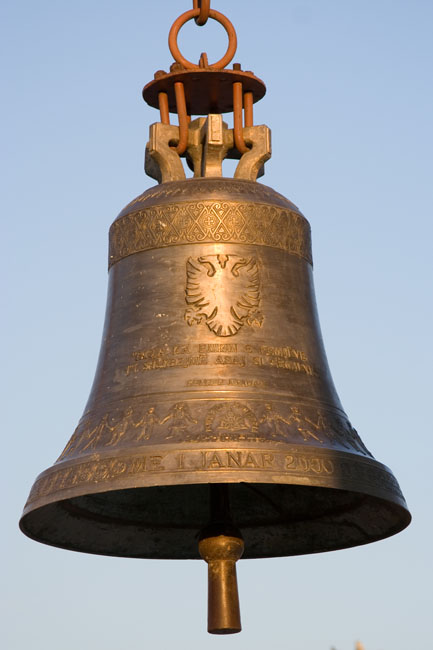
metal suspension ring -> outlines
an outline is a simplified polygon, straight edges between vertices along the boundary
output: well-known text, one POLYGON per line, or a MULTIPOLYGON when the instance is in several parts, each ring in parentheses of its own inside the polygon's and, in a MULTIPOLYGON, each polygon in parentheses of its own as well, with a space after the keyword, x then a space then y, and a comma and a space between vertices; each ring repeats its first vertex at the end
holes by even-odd
POLYGON ((199 26, 205 25, 209 17, 210 7, 210 0, 193 0, 193 10, 200 9, 200 15, 194 19, 196 24, 199 26))
MULTIPOLYGON (((178 17, 173 24, 170 30, 168 42, 169 48, 172 55, 176 62, 180 63, 185 69, 200 69, 200 66, 189 61, 182 55, 177 44, 177 39, 180 28, 187 22, 192 19, 200 16, 201 9, 198 8, 187 11, 178 17)), ((237 47, 237 38, 235 28, 227 17, 223 14, 215 10, 209 9, 209 17, 218 22, 223 26, 226 31, 229 41, 226 53, 220 60, 215 63, 209 65, 209 69, 222 69, 227 66, 234 57, 237 47)))

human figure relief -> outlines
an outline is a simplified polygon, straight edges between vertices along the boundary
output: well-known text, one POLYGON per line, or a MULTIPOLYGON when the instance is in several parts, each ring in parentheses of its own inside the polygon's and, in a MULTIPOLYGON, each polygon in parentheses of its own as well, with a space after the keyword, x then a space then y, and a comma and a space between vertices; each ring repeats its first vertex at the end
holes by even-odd
POLYGON ((109 424, 109 415, 107 412, 102 418, 96 426, 92 429, 88 429, 87 431, 83 432, 83 436, 80 442, 79 447, 80 452, 84 451, 88 449, 95 449, 106 432, 112 433, 115 428, 109 424))
POLYGON ((279 439, 284 438, 287 432, 287 428, 290 424, 290 422, 284 419, 279 413, 275 411, 270 403, 265 403, 265 410, 259 421, 260 429, 261 433, 270 435, 272 437, 279 439))
POLYGON ((321 423, 321 416, 319 415, 318 423, 316 425, 310 420, 304 417, 298 407, 291 407, 291 412, 288 419, 288 424, 294 424, 301 435, 304 441, 308 441, 310 437, 323 444, 323 442, 314 431, 310 430, 312 428, 317 430, 324 427, 321 423))
POLYGON ((155 407, 149 407, 143 417, 139 422, 133 425, 137 428, 141 426, 142 428, 139 434, 136 439, 136 441, 147 440, 152 436, 155 427, 161 423, 155 412, 155 407))
POLYGON ((170 435, 165 437, 168 439, 172 438, 178 433, 184 433, 189 424, 195 424, 198 422, 192 417, 188 405, 185 403, 181 402, 173 405, 170 409, 166 417, 161 422, 161 426, 170 420, 169 433, 170 435))
MULTIPOLYGON (((317 418, 316 422, 315 422, 307 416, 304 417, 305 422, 312 426, 315 431, 324 431, 326 430, 327 424, 324 415, 319 411, 317 411, 317 418)), ((320 442, 322 442, 321 439, 320 442)))
POLYGON ((130 424, 135 425, 132 421, 133 410, 130 405, 125 411, 125 413, 111 429, 112 435, 109 441, 105 443, 105 446, 116 446, 125 435, 128 428, 130 424))

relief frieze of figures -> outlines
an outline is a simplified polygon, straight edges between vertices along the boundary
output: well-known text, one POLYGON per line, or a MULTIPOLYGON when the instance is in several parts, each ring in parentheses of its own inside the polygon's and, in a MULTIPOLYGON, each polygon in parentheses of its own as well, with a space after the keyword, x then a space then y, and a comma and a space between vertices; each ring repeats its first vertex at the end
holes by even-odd
POLYGON ((290 406, 270 402, 254 403, 254 408, 238 401, 227 401, 208 404, 190 403, 179 401, 169 407, 148 405, 143 409, 129 406, 123 411, 105 414, 95 419, 83 418, 58 460, 77 455, 110 449, 120 446, 139 445, 149 441, 159 444, 172 441, 189 443, 200 442, 278 442, 294 444, 308 443, 317 446, 334 446, 371 456, 356 431, 348 421, 336 415, 299 406, 290 406))

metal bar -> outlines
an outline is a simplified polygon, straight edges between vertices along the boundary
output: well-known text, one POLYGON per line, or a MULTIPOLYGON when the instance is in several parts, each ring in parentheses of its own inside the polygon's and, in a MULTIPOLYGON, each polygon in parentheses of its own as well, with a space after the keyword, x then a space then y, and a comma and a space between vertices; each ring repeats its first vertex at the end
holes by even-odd
POLYGON ((246 153, 249 150, 245 143, 242 130, 243 129, 242 102, 243 99, 242 82, 233 82, 233 113, 234 135, 234 143, 237 150, 242 154, 246 153))
POLYGON ((175 90, 176 104, 179 122, 179 141, 176 150, 179 155, 183 154, 187 148, 188 138, 188 119, 185 96, 184 86, 182 82, 175 82, 174 87, 175 90))
POLYGON ((244 92, 244 111, 245 127, 253 126, 253 92, 244 92))
POLYGON ((158 97, 159 106, 161 122, 164 124, 170 124, 168 97, 167 93, 163 92, 159 92, 158 97))

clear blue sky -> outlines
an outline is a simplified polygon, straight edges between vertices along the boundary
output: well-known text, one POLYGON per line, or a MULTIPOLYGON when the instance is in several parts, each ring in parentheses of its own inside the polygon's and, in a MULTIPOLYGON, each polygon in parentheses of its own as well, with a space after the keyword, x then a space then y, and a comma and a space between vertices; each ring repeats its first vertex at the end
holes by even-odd
MULTIPOLYGON (((141 101, 141 89, 157 70, 171 64, 166 38, 172 21, 191 5, 191 1, 5 0, 0 10, 2 62, 1 145, 3 317, 1 321, 3 420, 2 597, 0 644, 5 650, 139 650, 258 649, 287 650, 353 650, 355 639, 361 639, 367 650, 404 650, 433 647, 431 622, 432 456, 432 311, 433 3, 429 0, 277 0, 273 2, 213 0, 212 6, 228 15, 238 29, 239 45, 236 60, 265 80, 269 92, 256 110, 256 121, 272 127, 273 157, 262 180, 295 202, 312 223, 317 299, 325 343, 336 386, 349 417, 376 458, 393 468, 415 519, 402 534, 370 546, 322 555, 239 563, 239 576, 244 632, 233 637, 215 638, 206 634, 206 566, 200 562, 153 562, 86 556, 36 544, 18 532, 17 521, 35 476, 54 461, 74 430, 87 398, 96 364, 105 307, 108 227, 122 207, 154 182, 142 172, 148 125, 159 117, 141 101)), ((201 29, 189 24, 182 34, 181 45, 188 57, 196 59, 204 49, 214 61, 226 45, 221 31, 213 23, 201 29)))

